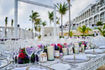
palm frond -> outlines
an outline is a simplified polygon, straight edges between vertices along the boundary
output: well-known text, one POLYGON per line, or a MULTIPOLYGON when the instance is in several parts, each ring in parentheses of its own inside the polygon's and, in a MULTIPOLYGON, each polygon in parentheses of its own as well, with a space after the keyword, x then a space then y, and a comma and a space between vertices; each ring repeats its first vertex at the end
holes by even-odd
POLYGON ((84 34, 82 35, 86 34, 90 31, 92 31, 88 26, 87 28, 84 24, 82 27, 78 27, 78 31, 82 33, 84 34))

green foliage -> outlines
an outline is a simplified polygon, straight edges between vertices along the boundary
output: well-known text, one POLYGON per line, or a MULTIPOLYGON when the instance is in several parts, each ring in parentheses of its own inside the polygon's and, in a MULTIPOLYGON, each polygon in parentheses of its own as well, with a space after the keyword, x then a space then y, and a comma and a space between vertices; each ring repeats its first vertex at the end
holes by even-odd
POLYGON ((40 25, 41 24, 41 20, 42 19, 38 18, 36 20, 35 18, 35 23, 34 24, 36 25, 40 25))
MULTIPOLYGON (((34 12, 32 9, 32 14, 29 16, 31 21, 33 21, 31 22, 35 24, 33 25, 38 25, 40 24, 40 18, 37 17, 39 17, 39 13, 38 12, 34 12)), ((35 26, 35 30, 36 30, 36 26, 35 26)), ((33 30, 32 29, 32 31, 33 31, 33 30)))
POLYGON ((41 23, 43 26, 46 26, 46 22, 45 21, 41 23))
POLYGON ((70 2, 70 0, 66 0, 68 1, 69 4, 70 2))
POLYGON ((32 14, 29 16, 31 21, 34 22, 39 16, 38 12, 34 12, 32 9, 32 14))
POLYGON ((89 32, 89 31, 93 31, 88 27, 87 28, 84 24, 82 27, 78 27, 78 31, 82 33, 83 35, 83 36, 89 32))
POLYGON ((59 36, 59 38, 64 38, 64 36, 59 36))
POLYGON ((41 27, 39 25, 38 29, 39 33, 41 31, 41 27))
POLYGON ((39 35, 38 37, 40 40, 41 36, 41 35, 39 35))
POLYGON ((104 24, 103 29, 105 29, 105 25, 104 24))
POLYGON ((98 26, 102 26, 103 24, 103 22, 99 21, 98 21, 96 25, 98 26))
POLYGON ((71 30, 69 36, 72 37, 73 36, 73 32, 71 30))
MULTIPOLYGON (((49 21, 50 19, 50 25, 51 23, 52 22, 54 21, 54 15, 53 11, 51 12, 48 11, 49 21)), ((56 24, 61 24, 59 22, 60 18, 56 17, 56 21, 57 19, 56 24)))
POLYGON ((57 17, 57 19, 56 24, 60 24, 59 20, 61 19, 57 17))
POLYGON ((103 27, 99 27, 97 28, 101 34, 101 35, 105 37, 105 24, 103 27))
POLYGON ((53 11, 51 12, 48 11, 49 21, 50 19, 50 25, 51 23, 52 22, 54 18, 53 19, 54 15, 53 11))
POLYGON ((13 24, 14 22, 12 18, 11 23, 11 27, 13 27, 13 24))
MULTIPOLYGON (((86 34, 88 35, 83 35, 86 36, 94 36, 94 34, 86 34)), ((78 37, 80 36, 84 36, 82 35, 73 35, 78 37)))
POLYGON ((8 21, 8 17, 6 17, 5 20, 5 25, 7 28, 8 21))
POLYGON ((37 30, 37 26, 35 26, 35 30, 37 30))
POLYGON ((59 13, 63 15, 67 13, 66 12, 68 9, 68 4, 64 2, 63 4, 61 3, 59 4, 58 2, 56 6, 58 9, 59 13))

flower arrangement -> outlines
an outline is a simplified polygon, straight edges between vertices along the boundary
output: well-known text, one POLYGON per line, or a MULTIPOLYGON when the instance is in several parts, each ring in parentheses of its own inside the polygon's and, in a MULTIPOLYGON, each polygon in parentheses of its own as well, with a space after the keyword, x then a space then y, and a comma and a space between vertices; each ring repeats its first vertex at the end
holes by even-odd
POLYGON ((55 44, 54 46, 55 50, 60 50, 60 47, 55 44))
POLYGON ((63 47, 59 42, 57 45, 61 50, 63 47))
POLYGON ((87 45, 87 42, 83 41, 80 41, 79 43, 79 47, 81 47, 81 45, 84 45, 84 49, 86 49, 87 45))
MULTIPOLYGON (((19 50, 19 52, 18 56, 15 57, 15 62, 21 64, 25 64, 30 62, 29 59, 28 55, 26 53, 25 48, 23 48, 19 50)), ((35 61, 35 55, 33 53, 31 57, 31 62, 34 63, 35 61)))

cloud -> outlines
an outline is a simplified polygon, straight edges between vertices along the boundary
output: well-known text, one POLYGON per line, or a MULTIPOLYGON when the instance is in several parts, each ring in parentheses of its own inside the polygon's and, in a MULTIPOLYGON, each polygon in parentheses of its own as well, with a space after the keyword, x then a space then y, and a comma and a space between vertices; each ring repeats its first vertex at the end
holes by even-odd
POLYGON ((13 8, 14 8, 14 0, 9 1, 11 0, 0 0, 0 4, 1 10, 0 9, 1 13, 0 15, 10 14, 9 13, 10 9, 13 8))

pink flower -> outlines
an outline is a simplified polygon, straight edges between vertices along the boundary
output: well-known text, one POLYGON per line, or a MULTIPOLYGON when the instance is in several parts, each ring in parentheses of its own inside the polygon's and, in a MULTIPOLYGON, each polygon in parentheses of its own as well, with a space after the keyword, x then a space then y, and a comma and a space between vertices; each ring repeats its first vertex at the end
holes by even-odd
POLYGON ((51 46, 55 46, 55 44, 51 44, 51 46))
POLYGON ((38 45, 38 48, 41 48, 41 45, 38 45))
POLYGON ((67 46, 67 43, 64 43, 65 46, 67 46))

